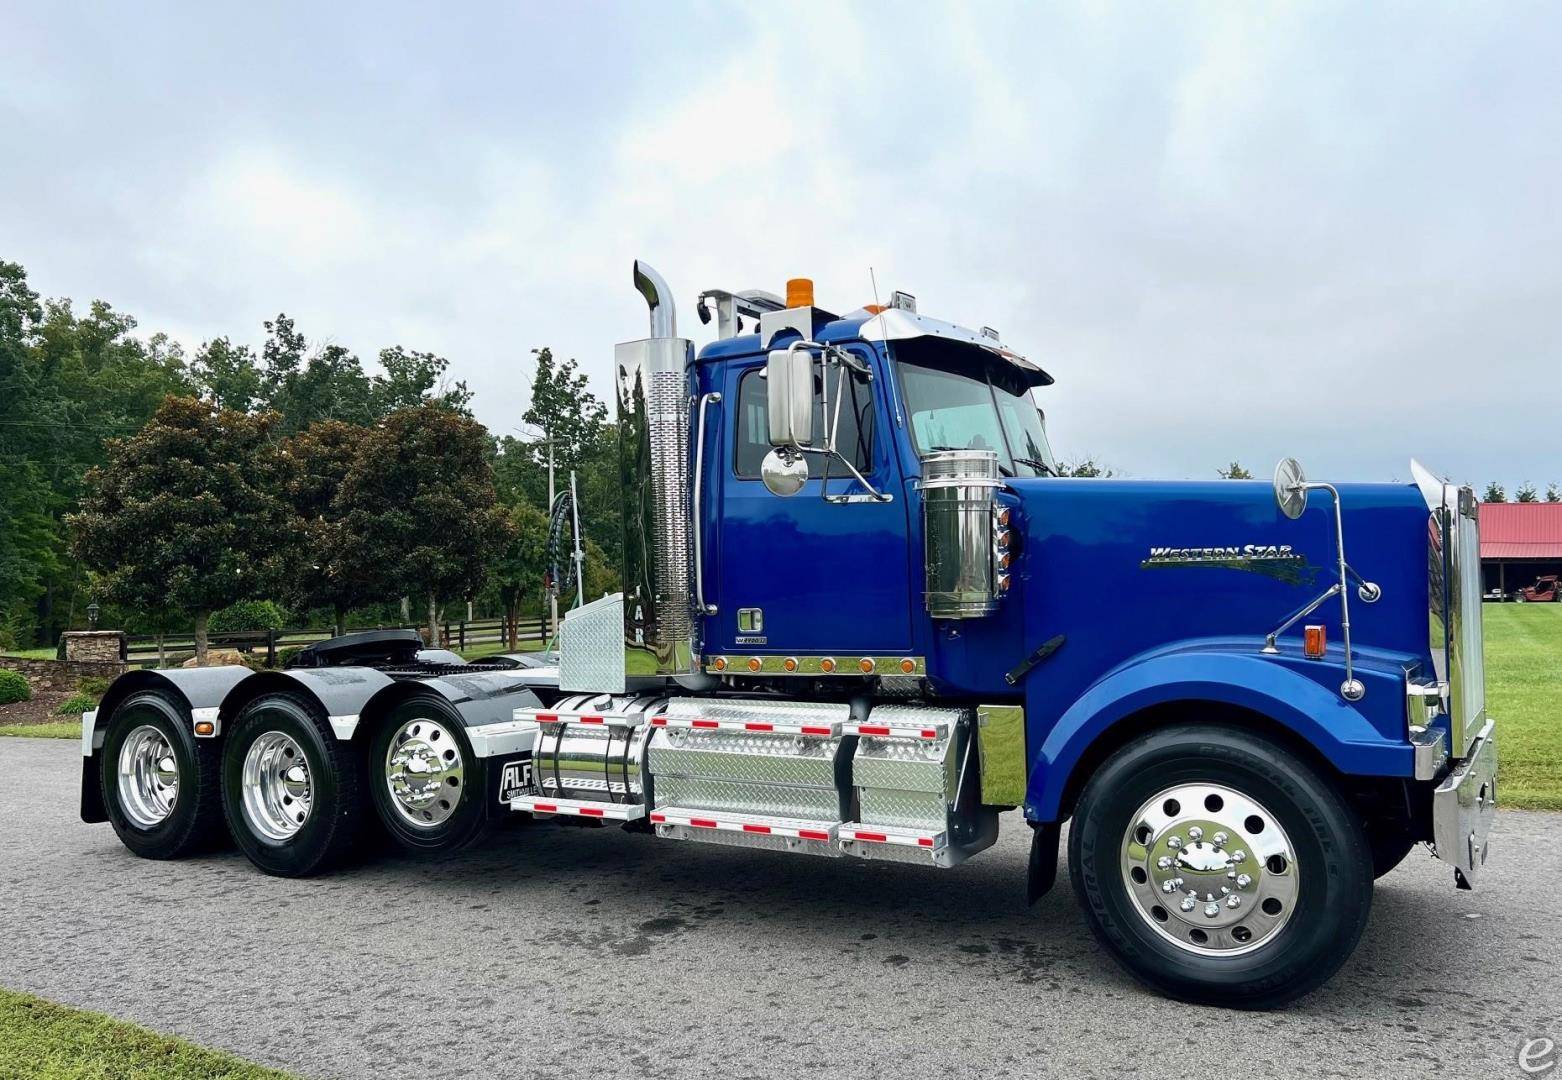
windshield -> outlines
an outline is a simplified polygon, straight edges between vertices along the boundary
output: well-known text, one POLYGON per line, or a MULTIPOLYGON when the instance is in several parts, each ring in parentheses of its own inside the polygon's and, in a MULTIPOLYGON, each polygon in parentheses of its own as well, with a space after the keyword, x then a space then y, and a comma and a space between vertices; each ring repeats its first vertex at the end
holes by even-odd
POLYGON ((954 449, 990 449, 997 452, 1000 470, 1006 476, 1057 475, 1041 416, 1026 387, 989 372, 985 378, 903 359, 897 363, 918 454, 954 449))

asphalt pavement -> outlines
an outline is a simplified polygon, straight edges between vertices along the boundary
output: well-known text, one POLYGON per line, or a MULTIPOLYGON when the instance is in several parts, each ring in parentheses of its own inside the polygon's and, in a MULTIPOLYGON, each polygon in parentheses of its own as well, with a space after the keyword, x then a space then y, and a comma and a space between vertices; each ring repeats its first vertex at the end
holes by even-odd
POLYGON ((1284 1011, 1254 1014, 1180 1005, 1139 987, 1090 938, 1066 880, 1033 909, 1022 900, 1027 831, 1012 817, 997 845, 954 871, 751 851, 554 825, 513 828, 443 863, 377 853, 327 877, 293 882, 260 875, 235 851, 174 863, 143 862, 122 849, 108 825, 84 825, 77 816, 79 748, 75 742, 0 738, 0 909, 5 916, 0 985, 103 1012, 313 1077, 781 1077, 1146 1076, 1523 1077, 1518 1058, 1528 1039, 1562 1040, 1562 815, 1501 811, 1490 863, 1476 893, 1454 891, 1451 871, 1420 852, 1378 885, 1371 922, 1353 960, 1321 990, 1284 1011))

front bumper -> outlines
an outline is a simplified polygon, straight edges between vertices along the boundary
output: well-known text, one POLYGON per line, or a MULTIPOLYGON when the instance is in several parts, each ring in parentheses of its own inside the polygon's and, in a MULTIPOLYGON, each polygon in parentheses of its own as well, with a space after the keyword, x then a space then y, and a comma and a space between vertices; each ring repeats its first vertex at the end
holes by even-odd
POLYGON ((1433 793, 1433 839, 1437 857, 1454 866, 1459 884, 1467 888, 1488 855, 1488 838, 1495 819, 1497 758, 1494 722, 1488 719, 1476 736, 1465 759, 1457 764, 1433 793))

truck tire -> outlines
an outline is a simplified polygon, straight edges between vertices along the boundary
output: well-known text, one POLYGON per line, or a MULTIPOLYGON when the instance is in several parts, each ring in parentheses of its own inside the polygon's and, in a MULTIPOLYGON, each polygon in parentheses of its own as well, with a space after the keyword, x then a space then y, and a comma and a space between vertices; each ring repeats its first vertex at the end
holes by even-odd
POLYGON ((237 844, 256 867, 275 876, 302 877, 320 872, 342 859, 357 839, 364 819, 360 756, 337 739, 322 708, 305 695, 283 693, 260 696, 241 710, 224 742, 222 788, 224 814, 237 844))
POLYGON ((1272 1008, 1302 996, 1325 982, 1350 955, 1368 919, 1374 883, 1371 847, 1357 816, 1330 783, 1295 755, 1254 733, 1220 726, 1187 724, 1156 730, 1119 750, 1093 774, 1081 795, 1070 830, 1069 860, 1072 879, 1094 935, 1140 980, 1169 995, 1190 1002, 1248 1009, 1272 1008))
POLYGON ((104 809, 120 841, 136 855, 150 859, 175 859, 216 846, 223 836, 223 819, 220 807, 220 758, 216 744, 195 738, 187 704, 173 695, 145 690, 128 696, 115 710, 108 723, 100 756, 99 777, 104 809))
POLYGON ((394 841, 408 851, 425 854, 451 852, 466 845, 483 833, 487 816, 484 761, 476 756, 458 715, 443 699, 422 695, 397 704, 375 729, 369 740, 367 755, 368 784, 377 818, 394 841))

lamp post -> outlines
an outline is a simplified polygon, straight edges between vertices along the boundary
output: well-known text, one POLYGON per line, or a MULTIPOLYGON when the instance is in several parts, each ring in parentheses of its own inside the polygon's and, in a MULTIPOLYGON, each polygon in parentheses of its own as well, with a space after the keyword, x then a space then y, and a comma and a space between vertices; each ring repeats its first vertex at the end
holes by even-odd
POLYGON ((89 626, 89 630, 95 630, 100 611, 100 606, 95 601, 88 604, 86 610, 89 626))

